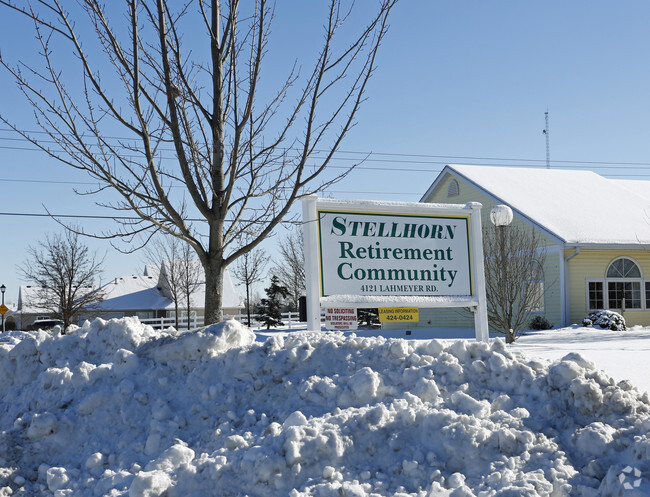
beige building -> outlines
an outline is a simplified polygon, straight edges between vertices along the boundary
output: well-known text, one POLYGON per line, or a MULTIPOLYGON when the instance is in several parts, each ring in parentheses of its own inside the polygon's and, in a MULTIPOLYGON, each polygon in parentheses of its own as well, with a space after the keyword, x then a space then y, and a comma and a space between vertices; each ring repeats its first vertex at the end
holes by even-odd
MULTIPOLYGON (((489 223, 489 212, 494 205, 503 204, 510 206, 514 214, 514 222, 536 230, 544 239, 546 256, 543 281, 539 283, 543 290, 536 310, 557 327, 581 322, 591 310, 607 309, 622 313, 628 325, 650 325, 650 181, 639 181, 607 179, 591 171, 481 166, 450 165, 445 167, 422 198, 421 202, 464 204, 469 201, 482 203, 482 224, 489 223)), ((448 327, 471 327, 473 321, 469 312, 458 310, 421 309, 419 326, 448 327)))

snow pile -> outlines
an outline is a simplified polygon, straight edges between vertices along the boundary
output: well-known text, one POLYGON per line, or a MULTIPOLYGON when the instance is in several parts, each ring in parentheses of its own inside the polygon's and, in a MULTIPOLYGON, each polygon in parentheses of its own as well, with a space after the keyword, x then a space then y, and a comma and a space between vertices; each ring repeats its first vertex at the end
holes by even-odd
POLYGON ((510 353, 502 342, 485 343, 346 337, 337 333, 297 333, 256 343, 253 332, 233 321, 182 334, 171 330, 159 333, 133 319, 89 322, 69 335, 55 337, 43 332, 12 335, 0 345, 1 403, 0 432, 0 495, 55 496, 201 497, 206 496, 420 496, 555 496, 650 495, 650 406, 648 395, 615 381, 576 354, 554 363, 526 359, 510 353))

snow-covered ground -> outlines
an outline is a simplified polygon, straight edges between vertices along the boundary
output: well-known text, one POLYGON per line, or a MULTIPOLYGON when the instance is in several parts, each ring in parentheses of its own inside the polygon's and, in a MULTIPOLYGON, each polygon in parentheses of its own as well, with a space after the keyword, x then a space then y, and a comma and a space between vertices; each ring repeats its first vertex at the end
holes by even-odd
POLYGON ((530 333, 509 347, 500 338, 478 344, 465 333, 418 330, 385 333, 359 331, 351 334, 280 330, 256 333, 232 321, 192 332, 157 332, 133 319, 90 322, 66 336, 53 337, 46 332, 4 334, 0 339, 0 496, 125 496, 134 497, 275 496, 354 497, 399 496, 629 496, 650 495, 650 360, 650 328, 639 328, 617 333, 578 327, 530 333))

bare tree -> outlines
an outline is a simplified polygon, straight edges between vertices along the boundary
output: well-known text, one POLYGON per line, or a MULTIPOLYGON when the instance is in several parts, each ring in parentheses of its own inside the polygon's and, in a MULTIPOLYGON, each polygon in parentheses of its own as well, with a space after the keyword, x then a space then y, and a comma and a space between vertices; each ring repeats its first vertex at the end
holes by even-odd
POLYGON ((280 284, 288 290, 288 294, 291 301, 292 310, 298 310, 300 296, 305 295, 306 285, 305 281, 304 254, 304 242, 300 232, 294 231, 284 238, 278 247, 280 258, 272 270, 272 273, 278 277, 280 284))
POLYGON ((191 247, 187 244, 183 244, 180 253, 180 259, 174 261, 180 265, 180 290, 185 304, 187 315, 187 328, 191 329, 191 310, 194 305, 192 298, 193 294, 197 292, 201 284, 203 284, 203 272, 199 261, 193 258, 193 253, 191 247))
POLYGON ((179 329, 180 306, 184 306, 188 316, 188 330, 191 323, 190 318, 193 305, 192 295, 198 291, 203 279, 202 269, 199 261, 195 259, 195 254, 189 245, 174 236, 154 239, 144 250, 149 261, 160 268, 160 278, 166 294, 174 302, 175 318, 175 328, 179 329))
POLYGON ((244 254, 235 264, 232 270, 232 276, 245 285, 246 295, 246 306, 248 326, 251 326, 251 292, 254 284, 263 280, 264 276, 264 271, 269 260, 269 258, 262 249, 258 248, 244 254))
POLYGON ((99 204, 116 210, 117 230, 93 235, 112 239, 162 231, 189 243, 202 263, 206 279, 205 316, 207 324, 221 319, 224 268, 255 247, 286 217, 295 201, 329 186, 351 171, 323 174, 355 121, 375 65, 379 46, 386 33, 388 17, 397 0, 379 0, 370 15, 366 2, 353 11, 354 1, 329 0, 319 37, 323 40, 312 61, 287 67, 286 78, 273 90, 269 83, 262 84, 274 10, 267 0, 249 2, 210 0, 129 0, 118 4, 87 0, 72 3, 50 0, 28 3, 0 0, 5 20, 11 11, 28 17, 37 40, 40 63, 27 64, 20 39, 2 53, 0 64, 11 74, 30 105, 45 136, 23 130, 4 114, 1 120, 52 158, 88 173, 101 186, 84 194, 112 191, 118 200, 99 204), (7 50, 16 56, 16 63, 6 60, 7 50), (79 72, 69 69, 73 61, 78 61, 79 72), (136 213, 134 219, 122 217, 124 212, 136 213))
POLYGON ((165 291, 174 303, 175 315, 175 328, 179 329, 179 308, 182 296, 182 276, 181 249, 182 241, 175 237, 168 237, 154 239, 145 249, 145 253, 148 260, 154 265, 159 267, 161 281, 165 287, 165 291))
POLYGON ((517 223, 509 226, 497 227, 493 225, 486 225, 484 229, 484 248, 486 289, 488 318, 494 328, 506 336, 507 343, 513 343, 520 333, 529 314, 538 310, 539 303, 544 297, 544 280, 543 267, 546 256, 545 249, 539 234, 532 229, 520 227, 517 223))
POLYGON ((46 309, 64 322, 64 328, 67 328, 80 311, 92 309, 93 305, 104 301, 105 293, 98 285, 103 261, 89 251, 88 247, 81 243, 78 234, 68 230, 64 235, 47 236, 45 242, 39 242, 38 246, 28 248, 28 259, 17 269, 26 280, 34 282, 38 289, 35 299, 27 304, 35 307, 46 309))

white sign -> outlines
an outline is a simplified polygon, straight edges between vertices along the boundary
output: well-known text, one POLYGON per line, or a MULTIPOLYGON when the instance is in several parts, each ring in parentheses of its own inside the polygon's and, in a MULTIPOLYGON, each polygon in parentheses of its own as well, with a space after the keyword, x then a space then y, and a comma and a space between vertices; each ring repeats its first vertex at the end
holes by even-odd
MULTIPOLYGON (((441 307, 470 308, 474 313, 476 339, 485 341, 489 338, 485 289, 481 221, 481 204, 476 202, 464 204, 440 204, 324 199, 311 195, 303 198, 303 232, 304 240, 308 330, 321 330, 321 307, 348 309, 367 307, 411 309, 441 307)), ((415 312, 409 310, 408 319, 417 320, 415 312)), ((407 314, 395 312, 390 316, 406 318, 407 314)))
POLYGON ((334 331, 356 330, 358 326, 357 310, 353 308, 325 308, 325 325, 326 329, 334 331))
POLYGON ((469 226, 468 217, 415 214, 388 214, 317 209, 319 237, 321 296, 341 294, 360 295, 396 295, 433 296, 472 295, 472 286, 469 250, 469 226))

